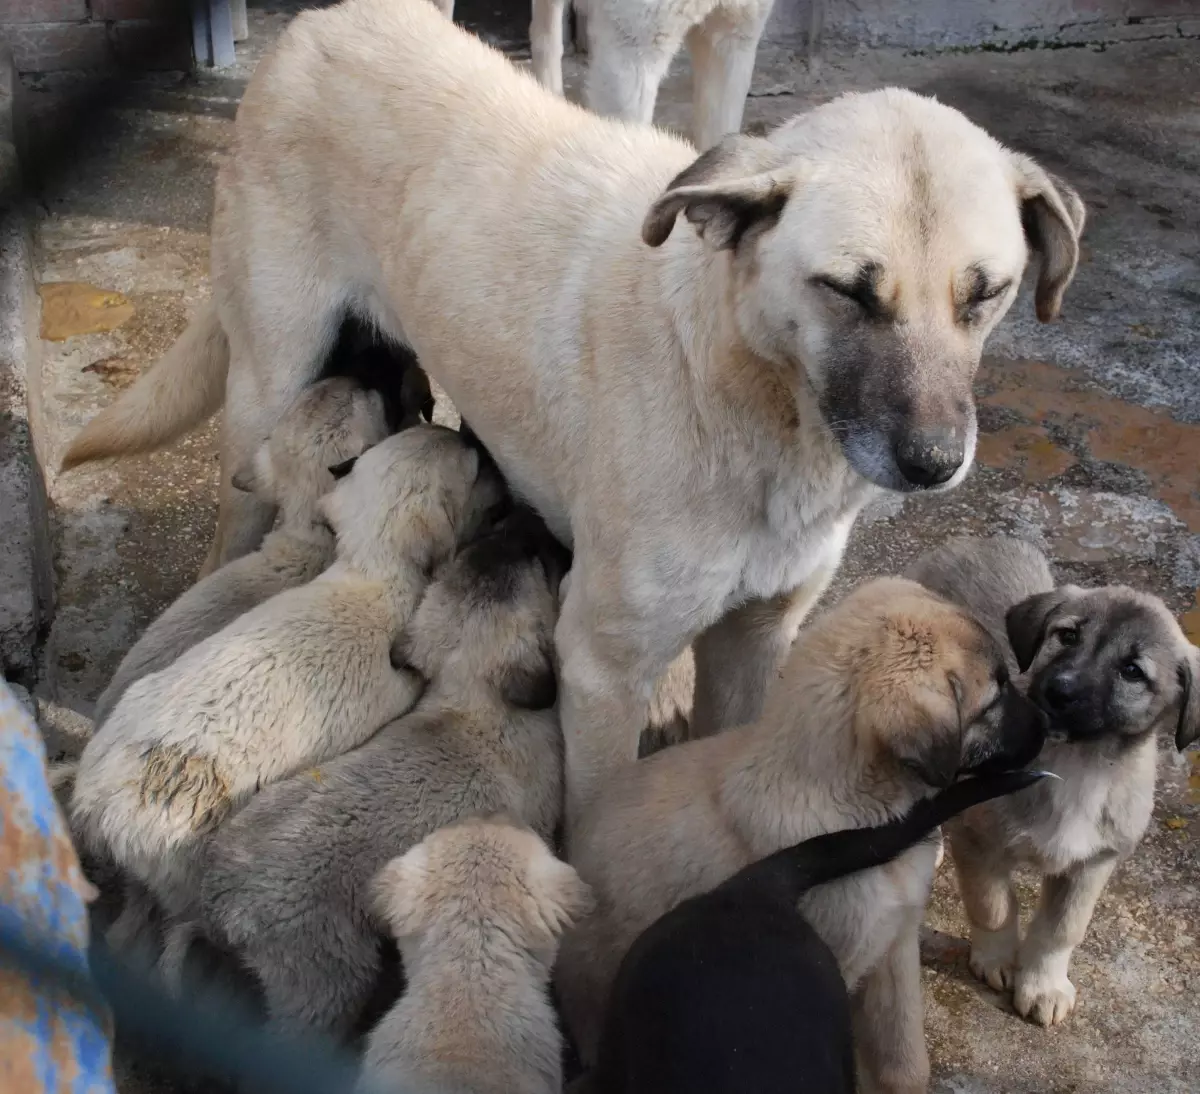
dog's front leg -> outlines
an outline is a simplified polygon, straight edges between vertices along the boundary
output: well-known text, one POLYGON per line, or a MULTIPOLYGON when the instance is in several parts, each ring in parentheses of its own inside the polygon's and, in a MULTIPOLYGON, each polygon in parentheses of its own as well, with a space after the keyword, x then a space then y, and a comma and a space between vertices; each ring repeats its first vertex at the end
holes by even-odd
POLYGON ((1084 865, 1065 875, 1044 877, 1040 903, 1020 947, 1014 986, 1014 1006, 1020 1015, 1044 1026, 1058 1025, 1069 1016, 1075 1006, 1076 991, 1068 976, 1069 962, 1074 949, 1084 938, 1098 899, 1117 864, 1115 857, 1084 865))
POLYGON ((866 976, 855 1000, 855 1034, 860 1064, 859 1088, 862 1094, 925 1094, 929 1085, 930 1065, 924 1037, 924 1014, 921 984, 919 945, 919 925, 923 909, 903 927, 883 961, 866 976))
POLYGON ((689 736, 695 738, 711 735, 725 728, 751 723, 761 714, 764 694, 787 654, 804 619, 825 590, 837 567, 833 565, 820 568, 809 580, 792 591, 770 599, 752 601, 730 613, 703 633, 694 645, 696 672, 694 709, 689 736))
POLYGON ((578 551, 555 633, 561 688, 559 709, 564 739, 566 778, 566 834, 569 847, 573 827, 608 776, 637 759, 639 741, 648 713, 650 692, 661 669, 670 659, 669 652, 656 662, 637 643, 638 621, 629 619, 624 608, 607 602, 581 571, 578 551))

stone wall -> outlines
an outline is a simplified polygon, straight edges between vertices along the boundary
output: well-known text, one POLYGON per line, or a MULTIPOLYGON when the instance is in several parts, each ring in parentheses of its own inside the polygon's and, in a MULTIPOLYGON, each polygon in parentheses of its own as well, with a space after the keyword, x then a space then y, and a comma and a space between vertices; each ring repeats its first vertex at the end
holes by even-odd
POLYGON ((181 69, 191 66, 191 30, 187 4, 178 0, 0 0, 0 50, 10 50, 18 73, 31 73, 123 67, 181 69))
POLYGON ((996 48, 1077 45, 1159 37, 1200 36, 1200 0, 778 0, 766 37, 776 41, 804 42, 814 24, 829 41, 918 49, 990 46, 996 48))

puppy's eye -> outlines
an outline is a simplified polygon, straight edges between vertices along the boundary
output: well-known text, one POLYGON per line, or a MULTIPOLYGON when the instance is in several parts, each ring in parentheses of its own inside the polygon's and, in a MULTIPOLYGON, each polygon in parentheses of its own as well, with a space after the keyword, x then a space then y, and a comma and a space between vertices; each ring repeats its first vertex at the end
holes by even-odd
POLYGON ((1143 683, 1147 681, 1146 675, 1136 661, 1131 659, 1122 664, 1119 670, 1119 674, 1123 680, 1133 683, 1143 683))
POLYGON ((1058 628, 1055 633, 1060 643, 1065 646, 1077 646, 1080 640, 1080 632, 1077 626, 1058 628))

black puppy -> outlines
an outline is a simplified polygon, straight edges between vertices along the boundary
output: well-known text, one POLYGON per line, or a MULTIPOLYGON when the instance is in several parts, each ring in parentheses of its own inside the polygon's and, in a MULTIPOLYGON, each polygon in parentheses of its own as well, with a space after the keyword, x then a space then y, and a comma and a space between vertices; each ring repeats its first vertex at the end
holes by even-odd
POLYGON ((415 424, 423 417, 428 422, 432 421, 435 404, 428 379, 412 349, 404 344, 392 341, 351 313, 344 318, 336 341, 325 362, 318 379, 349 377, 364 388, 378 391, 382 398, 389 431, 394 432, 415 424))
POLYGON ((596 1071, 585 1089, 601 1094, 851 1094, 856 1086, 850 1002, 835 956, 798 911, 798 902, 811 888, 890 861, 957 814, 978 803, 1028 787, 1046 773, 1021 771, 979 776, 955 784, 888 825, 825 834, 776 853, 744 869, 709 893, 687 900, 655 922, 636 940, 622 963, 611 995, 596 1071))

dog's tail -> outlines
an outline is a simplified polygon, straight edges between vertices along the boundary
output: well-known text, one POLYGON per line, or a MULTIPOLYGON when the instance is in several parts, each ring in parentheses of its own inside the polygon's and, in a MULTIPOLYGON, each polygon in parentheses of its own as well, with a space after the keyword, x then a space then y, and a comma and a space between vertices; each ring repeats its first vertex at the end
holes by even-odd
POLYGON ((827 833, 782 850, 742 870, 725 884, 768 886, 785 892, 788 900, 799 900, 809 889, 859 871, 884 865, 921 840, 942 824, 974 805, 1021 790, 1050 775, 1041 771, 1015 771, 966 779, 915 805, 904 817, 885 825, 827 833))
POLYGON ((63 472, 92 460, 147 452, 165 446, 214 413, 223 404, 230 348, 213 302, 206 303, 161 360, 83 428, 70 445, 61 464, 63 472))

